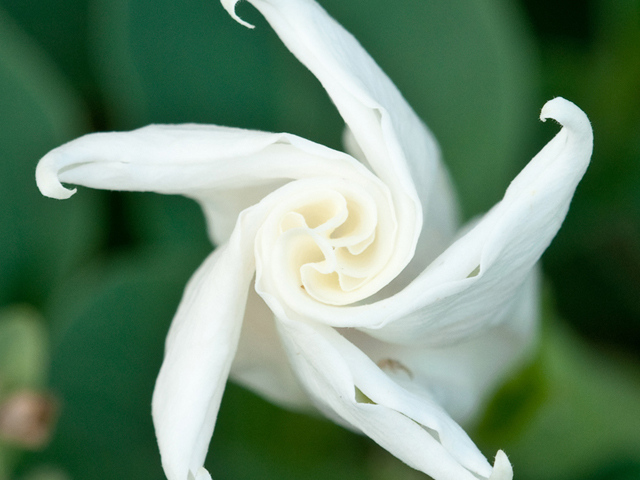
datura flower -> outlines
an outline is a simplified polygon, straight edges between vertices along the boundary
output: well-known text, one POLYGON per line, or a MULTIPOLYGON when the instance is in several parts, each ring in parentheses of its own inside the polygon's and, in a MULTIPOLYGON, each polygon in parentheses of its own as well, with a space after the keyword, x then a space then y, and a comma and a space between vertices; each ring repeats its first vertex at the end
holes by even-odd
MULTIPOLYGON (((336 422, 368 436, 410 466, 439 480, 512 479, 512 466, 501 450, 492 467, 460 426, 478 413, 490 394, 521 359, 535 337, 537 302, 534 266, 562 224, 575 189, 588 164, 592 149, 592 131, 585 113, 560 97, 545 104, 540 119, 554 118, 563 128, 510 184, 502 200, 480 219, 458 229, 455 199, 433 137, 388 78, 353 37, 312 0, 249 0, 266 18, 287 47, 322 83, 346 123, 346 154, 287 133, 270 133, 207 125, 153 125, 133 131, 89 134, 51 151, 39 163, 35 177, 43 195, 64 200, 76 192, 62 186, 62 182, 103 189, 181 194, 197 200, 205 212, 211 239, 218 246, 190 279, 168 334, 165 356, 155 387, 151 408, 164 469, 169 480, 210 479, 203 465, 228 376, 279 405, 299 409, 313 407, 336 422)), ((240 22, 234 11, 237 0, 222 0, 223 7, 240 22)))

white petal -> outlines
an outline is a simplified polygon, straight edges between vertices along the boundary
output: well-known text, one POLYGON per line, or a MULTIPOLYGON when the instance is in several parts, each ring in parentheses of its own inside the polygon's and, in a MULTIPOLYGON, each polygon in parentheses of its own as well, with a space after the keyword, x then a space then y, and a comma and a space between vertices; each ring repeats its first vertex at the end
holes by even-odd
POLYGON ((240 172, 230 164, 230 159, 246 156, 278 141, 277 135, 208 125, 152 125, 130 132, 114 132, 89 134, 74 140, 51 151, 40 160, 36 172, 36 182, 44 195, 56 198, 71 195, 68 191, 62 195, 60 181, 96 188, 115 190, 156 191, 162 193, 176 193, 185 194, 195 190, 219 187, 232 181, 229 177, 240 172), (216 170, 224 171, 224 178, 221 182, 215 177, 201 176, 216 170))
POLYGON ((538 275, 533 275, 523 285, 513 308, 508 315, 508 320, 495 327, 487 329, 477 336, 450 346, 433 347, 400 345, 379 341, 360 331, 353 329, 342 329, 343 335, 361 350, 399 384, 408 390, 417 392, 428 390, 438 404, 444 406, 453 419, 464 426, 477 418, 496 389, 515 371, 530 359, 537 339, 537 327, 539 319, 539 300, 538 275))
POLYGON ((464 337, 503 320, 511 307, 518 291, 533 267, 558 231, 566 215, 575 190, 589 163, 593 144, 593 136, 590 124, 585 114, 574 104, 562 98, 557 98, 544 105, 541 119, 553 118, 563 125, 562 129, 511 183, 503 199, 469 232, 443 253, 403 294, 415 294, 417 289, 422 292, 414 297, 414 310, 397 321, 371 333, 391 341, 412 342, 420 338, 438 342, 464 337))
POLYGON ((197 471, 197 472, 195 476, 190 472, 189 473, 188 480, 211 480, 211 477, 208 471, 203 467, 197 471))
POLYGON ((247 211, 242 217, 228 244, 218 248, 201 266, 190 281, 172 324, 167 340, 164 360, 155 387, 152 406, 154 423, 164 469, 169 480, 184 480, 202 467, 215 423, 221 398, 239 338, 249 285, 254 273, 254 260, 251 254, 256 227, 251 211, 247 211))
POLYGON ((513 469, 505 453, 501 450, 499 450, 496 455, 493 470, 489 480, 513 480, 513 469))
POLYGON ((42 158, 36 170, 37 185, 44 195, 61 199, 70 197, 74 192, 63 187, 60 182, 70 183, 100 189, 135 191, 151 191, 166 194, 180 194, 194 198, 200 202, 208 218, 211 237, 216 244, 224 243, 229 237, 240 212, 289 180, 313 176, 366 177, 376 180, 369 172, 350 156, 289 134, 277 134, 208 125, 153 125, 129 132, 98 133, 86 135, 53 150, 42 158))
POLYGON ((412 467, 430 475, 436 480, 477 480, 478 476, 486 478, 491 474, 491 467, 466 434, 427 394, 419 395, 402 388, 381 371, 369 358, 332 328, 324 325, 294 321, 278 316, 278 327, 291 362, 301 383, 318 408, 331 418, 336 418, 363 432, 386 449, 412 467), (365 395, 358 401, 358 391, 365 395))
POLYGON ((254 289, 250 289, 239 345, 231 368, 230 379, 260 395, 271 402, 289 409, 298 410, 308 410, 312 408, 309 399, 301 389, 294 375, 276 329, 274 315, 264 302, 256 293, 254 289))
MULTIPOLYGON (((169 480, 184 480, 190 472, 197 472, 202 465, 213 429, 223 389, 239 339, 249 283, 254 274, 254 250, 257 232, 265 227, 266 221, 275 211, 292 198, 313 190, 321 179, 305 178, 292 182, 269 194, 257 204, 243 211, 228 243, 218 248, 197 272, 189 284, 168 335, 165 358, 154 392, 153 415, 164 467, 169 480)), ((368 176, 352 175, 352 181, 368 183, 368 176)), ((344 169, 351 174, 349 162, 344 169)), ((281 394, 280 399, 286 403, 287 399, 281 394)), ((277 361, 278 354, 269 356, 277 361)), ((289 399, 289 403, 295 403, 295 399, 289 399)))
MULTIPOLYGON (((448 172, 440 160, 440 152, 430 132, 424 128, 428 138, 424 145, 433 151, 426 151, 422 154, 416 154, 409 158, 418 167, 425 164, 425 159, 437 158, 437 169, 433 178, 428 178, 426 170, 417 168, 412 169, 417 192, 421 200, 423 208, 423 219, 422 228, 413 258, 407 266, 387 287, 370 299, 374 301, 391 296, 401 290, 413 280, 440 254, 450 245, 459 227, 459 209, 456 196, 448 172)), ((367 160, 349 127, 344 130, 343 141, 347 152, 367 166, 367 160)))
MULTIPOLYGON (((286 46, 318 79, 333 100, 369 164, 382 180, 393 189, 400 186, 407 189, 409 195, 414 194, 414 181, 432 183, 438 160, 437 147, 432 136, 391 81, 351 34, 346 31, 315 2, 310 0, 249 0, 264 16, 286 46)), ((223 4, 230 12, 237 1, 224 0, 223 4)))

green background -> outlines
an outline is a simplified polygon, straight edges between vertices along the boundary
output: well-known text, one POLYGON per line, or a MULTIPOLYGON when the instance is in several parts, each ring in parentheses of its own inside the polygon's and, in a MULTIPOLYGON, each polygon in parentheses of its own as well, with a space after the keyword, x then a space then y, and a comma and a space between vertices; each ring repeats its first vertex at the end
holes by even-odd
MULTIPOLYGON (((339 149, 343 123, 320 85, 281 44, 264 19, 248 4, 238 4, 238 14, 257 27, 249 31, 232 20, 216 0, 0 0, 0 299, 0 403, 21 388, 45 392, 56 397, 60 415, 48 447, 31 452, 0 441, 0 479, 59 480, 164 479, 150 417, 151 392, 161 362, 164 337, 188 277, 211 249, 199 208, 187 198, 80 190, 71 200, 60 202, 40 196, 33 173, 38 159, 50 149, 84 133, 106 130, 125 130, 152 123, 198 122, 293 133, 339 149)), ((510 180, 557 131, 557 126, 539 123, 537 113, 546 100, 560 95, 577 103, 591 118, 596 139, 592 163, 576 194, 564 227, 543 258, 545 277, 545 316, 537 359, 501 389, 471 434, 489 458, 504 447, 520 480, 626 480, 640 478, 640 54, 640 0, 350 0, 321 0, 321 4, 360 40, 434 132, 455 181, 466 219, 482 212, 499 200, 510 180)), ((230 383, 224 397, 207 464, 215 479, 425 479, 367 440, 321 419, 285 412, 230 383)))

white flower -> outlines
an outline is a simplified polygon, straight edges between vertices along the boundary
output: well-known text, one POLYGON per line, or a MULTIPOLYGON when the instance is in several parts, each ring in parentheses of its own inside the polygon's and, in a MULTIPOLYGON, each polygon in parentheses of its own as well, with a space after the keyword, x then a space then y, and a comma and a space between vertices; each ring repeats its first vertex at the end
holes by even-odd
MULTIPOLYGON (((560 97, 545 104, 540 117, 555 119, 564 127, 512 182, 502 201, 477 222, 458 231, 455 202, 433 138, 391 82, 357 42, 312 0, 251 0, 298 59, 321 81, 345 121, 348 155, 286 133, 268 133, 204 125, 155 125, 126 133, 97 133, 80 138, 50 152, 39 162, 36 178, 43 195, 64 199, 76 192, 63 187, 60 181, 96 188, 182 194, 199 201, 206 215, 212 240, 218 245, 189 282, 167 338, 166 352, 153 397, 153 416, 165 472, 170 480, 211 478, 202 467, 228 375, 274 402, 294 408, 314 406, 338 423, 364 433, 411 466, 440 480, 512 479, 511 464, 499 451, 493 468, 453 418, 463 422, 476 413, 488 395, 521 358, 533 340, 537 311, 534 266, 565 218, 575 188, 589 163, 593 134, 584 112, 560 97)), ((228 12, 242 23, 234 13, 235 0, 221 0, 228 12)))

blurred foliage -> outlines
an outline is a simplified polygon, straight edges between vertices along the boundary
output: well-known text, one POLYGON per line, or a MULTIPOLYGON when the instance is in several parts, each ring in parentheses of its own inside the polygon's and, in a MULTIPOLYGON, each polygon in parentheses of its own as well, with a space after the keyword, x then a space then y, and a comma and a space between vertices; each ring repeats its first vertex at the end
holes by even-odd
POLYGON ((72 478, 94 479, 125 478, 150 479, 162 476, 150 415, 150 402, 154 381, 161 362, 164 336, 183 287, 194 265, 184 261, 180 254, 160 251, 110 257, 108 261, 87 264, 61 285, 47 310, 52 325, 53 359, 51 370, 51 388, 60 397, 64 410, 53 442, 41 457, 43 461, 63 465, 72 478))
POLYGON ((516 478, 524 480, 591 479, 615 480, 640 477, 640 369, 624 355, 591 347, 565 326, 555 313, 555 306, 546 301, 541 340, 537 354, 530 365, 502 387, 488 407, 487 414, 475 430, 473 435, 489 456, 500 447, 507 452, 514 467, 516 478))
POLYGON ((559 310, 576 328, 595 341, 624 345, 636 354, 640 354, 640 229, 640 0, 603 0, 584 2, 566 2, 566 9, 557 9, 557 1, 524 1, 539 31, 543 57, 543 88, 547 97, 564 96, 581 106, 591 119, 595 138, 594 153, 590 167, 574 198, 570 213, 561 231, 544 258, 545 269, 552 280, 557 293, 559 310), (554 8, 554 15, 544 14, 554 8))
POLYGON ((13 306, 3 310, 0 315, 0 400, 9 393, 21 389, 36 389, 41 388, 45 385, 49 364, 49 355, 48 334, 42 318, 35 310, 20 306, 13 306))
POLYGON ((102 103, 91 61, 90 46, 88 40, 90 29, 90 1, 86 0, 2 0, 1 5, 20 26, 25 33, 38 41, 38 45, 47 55, 56 65, 65 75, 65 79, 78 93, 82 94, 83 101, 91 107, 88 112, 100 125, 102 103))
MULTIPOLYGON (((35 310, 27 307, 14 305, 3 309, 0 313, 0 412, 14 394, 26 391, 37 391, 44 388, 49 367, 49 351, 48 334, 42 318, 35 310)), ((4 433, 0 427, 0 480, 9 480, 11 471, 20 457, 21 448, 9 439, 5 438, 4 433)))
MULTIPOLYGON (((0 317, 0 336, 0 376, 10 372, 46 383, 44 363, 52 350, 48 386, 60 400, 62 416, 49 449, 23 455, 15 478, 23 480, 163 478, 150 416, 151 392, 162 357, 164 337, 187 278, 211 249, 199 207, 189 199, 137 193, 107 193, 80 189, 71 201, 58 202, 39 196, 34 181, 35 162, 48 150, 91 129, 128 129, 154 122, 201 122, 294 133, 339 149, 343 123, 321 86, 282 45, 261 16, 248 4, 238 4, 238 14, 257 26, 251 31, 235 23, 215 0, 0 0, 0 190, 4 207, 0 216, 0 305, 31 304, 0 317)), ((456 183, 466 217, 484 211, 500 198, 508 182, 558 127, 538 126, 536 113, 546 99, 560 94, 580 105, 592 119, 596 141, 593 162, 577 194, 563 230, 544 259, 563 316, 590 338, 640 351, 640 95, 640 0, 448 0, 402 0, 402 7, 385 0, 320 0, 327 10, 362 42, 437 136, 456 183)), ((489 455, 505 447, 521 479, 594 480, 640 478, 639 374, 618 358, 596 353, 565 331, 551 313, 537 361, 502 388, 476 433, 489 455)), ((207 464, 218 479, 425 479, 365 439, 325 421, 284 411, 235 386, 228 385, 207 464)))
POLYGON ((34 167, 37 159, 52 148, 81 134, 86 128, 86 116, 79 99, 75 96, 53 64, 40 49, 0 9, 0 137, 0 189, 4 208, 0 212, 0 304, 25 301, 37 305, 42 303, 51 285, 62 276, 69 273, 81 258, 88 254, 95 242, 99 216, 96 201, 99 195, 93 192, 68 205, 52 202, 42 197, 35 186, 34 167))
POLYGON ((555 321, 549 323, 548 330, 543 336, 541 360, 547 381, 547 397, 528 427, 517 439, 503 441, 500 446, 508 452, 521 480, 584 479, 593 474, 595 478, 640 478, 640 372, 635 364, 633 369, 627 359, 589 348, 559 323, 555 321), (625 468, 614 473, 611 466, 624 463, 625 468), (631 471, 635 472, 636 477, 628 477, 631 471))

